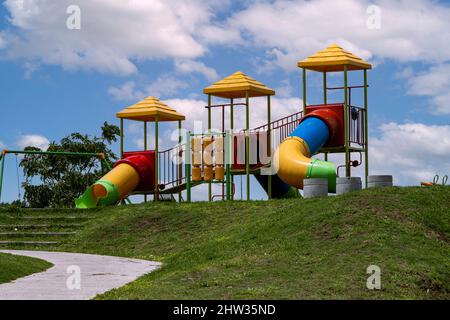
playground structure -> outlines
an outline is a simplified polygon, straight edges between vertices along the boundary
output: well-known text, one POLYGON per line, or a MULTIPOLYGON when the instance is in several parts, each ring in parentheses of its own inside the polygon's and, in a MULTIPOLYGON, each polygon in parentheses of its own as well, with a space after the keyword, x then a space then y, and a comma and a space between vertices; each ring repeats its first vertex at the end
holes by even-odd
POLYGON ((231 200, 235 198, 235 177, 245 175, 246 199, 251 200, 251 187, 250 178, 252 174, 270 198, 299 197, 298 189, 302 189, 304 179, 322 178, 328 180, 328 191, 334 194, 340 169, 345 169, 345 177, 351 177, 351 167, 364 165, 367 184, 368 169, 368 127, 367 70, 372 69, 370 64, 334 44, 298 63, 302 71, 302 86, 303 108, 291 115, 272 121, 271 116, 271 98, 276 92, 256 80, 239 71, 202 90, 207 96, 208 127, 206 132, 180 134, 185 116, 154 97, 149 97, 117 113, 120 123, 120 159, 104 177, 88 188, 84 194, 75 201, 77 208, 89 208, 116 204, 125 200, 128 196, 139 194, 147 201, 150 194, 154 201, 167 200, 192 201, 192 188, 201 184, 208 184, 208 201, 218 199, 231 200), (124 120, 143 122, 144 151, 124 151, 124 120), (178 122, 179 144, 163 152, 159 150, 159 126, 160 122, 178 122), (307 98, 307 71, 320 72, 323 78, 323 101, 319 104, 309 104, 307 98), (250 100, 259 97, 265 97, 267 102, 267 123, 257 128, 250 128, 250 100), (330 88, 327 84, 327 73, 343 73, 343 86, 330 88), (245 108, 245 127, 236 131, 234 111, 240 107, 245 108), (348 72, 363 71, 363 84, 354 86, 349 85, 348 72), (149 122, 154 124, 155 149, 148 150, 147 131, 149 122), (331 89, 343 91, 343 101, 329 102, 328 93, 331 89), (352 99, 352 90, 363 89, 363 106, 357 106, 352 99), (345 162, 338 166, 328 160, 328 154, 345 154, 345 162), (211 123, 213 110, 220 110, 222 117, 221 125, 211 123), (212 195, 212 184, 222 185, 221 195, 212 195), (324 154, 324 160, 310 158, 319 154, 324 154), (352 160, 352 154, 359 154, 359 160, 352 160), (212 131, 212 127, 221 127, 220 132, 212 131), (222 100, 217 104, 213 104, 213 98, 222 100), (225 121, 226 111, 229 111, 229 120, 225 121), (186 191, 186 199, 183 199, 182 191, 186 191))
POLYGON ((204 183, 208 184, 208 200, 213 201, 216 196, 212 194, 212 183, 222 184, 222 199, 234 200, 234 180, 236 176, 246 176, 246 199, 251 200, 250 176, 254 175, 270 198, 296 197, 304 179, 327 178, 329 193, 336 191, 336 181, 340 167, 345 168, 345 177, 351 177, 351 167, 365 165, 366 182, 369 170, 368 161, 367 70, 371 69, 371 65, 335 44, 299 62, 297 67, 302 68, 303 110, 281 119, 271 122, 271 96, 275 95, 275 91, 241 72, 237 72, 202 90, 207 96, 208 127, 206 132, 200 134, 188 132, 183 138, 180 131, 179 144, 170 150, 158 151, 158 124, 162 121, 177 121, 181 131, 184 116, 152 96, 117 113, 121 129, 121 158, 110 172, 87 190, 85 194, 76 201, 77 207, 84 208, 113 204, 132 194, 151 195, 155 201, 164 200, 164 194, 173 201, 175 193, 182 202, 182 191, 186 189, 186 201, 191 202, 192 187, 204 183), (124 119, 144 122, 144 151, 124 152, 124 144, 123 123, 124 119), (323 104, 307 104, 307 70, 323 73, 323 104), (256 128, 250 129, 250 98, 267 97, 267 124, 256 128), (245 128, 236 133, 234 122, 234 110, 239 107, 245 107, 245 128), (327 87, 327 75, 331 72, 343 72, 343 87, 327 87), (222 113, 221 133, 212 132, 212 111, 219 108, 222 113), (347 74, 351 71, 363 71, 363 85, 349 86, 347 74), (151 121, 155 126, 155 150, 147 150, 147 125, 151 121), (344 94, 343 102, 328 103, 329 90, 341 90, 344 94), (345 155, 345 163, 338 167, 327 159, 330 153, 341 153, 345 155), (363 89, 363 107, 353 105, 352 92, 356 89, 363 89), (212 104, 212 98, 226 99, 228 103, 212 104), (230 119, 226 128, 225 109, 229 109, 230 119), (324 153, 324 160, 310 158, 320 153, 324 153), (351 158, 354 153, 359 153, 359 161, 351 158), (262 162, 262 157, 270 160, 262 162), (174 155, 179 160, 174 162, 174 155))

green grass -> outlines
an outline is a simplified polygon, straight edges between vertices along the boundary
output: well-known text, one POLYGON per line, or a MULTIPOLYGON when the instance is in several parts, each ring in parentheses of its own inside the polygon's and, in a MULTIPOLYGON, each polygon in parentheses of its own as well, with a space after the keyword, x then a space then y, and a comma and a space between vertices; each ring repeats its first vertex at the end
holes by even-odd
POLYGON ((19 278, 30 275, 35 273, 44 271, 51 267, 52 264, 43 260, 38 259, 29 257, 20 256, 8 254, 0 253, 0 283, 5 283, 10 282, 19 278))
POLYGON ((126 286, 97 297, 104 299, 450 299, 450 188, 390 188, 367 190, 340 197, 245 202, 176 204, 167 203, 114 207, 95 212, 95 216, 77 236, 51 249, 132 257, 160 261, 164 264, 162 269, 145 276, 126 286), (382 290, 366 290, 366 268, 373 263, 381 268, 382 290))

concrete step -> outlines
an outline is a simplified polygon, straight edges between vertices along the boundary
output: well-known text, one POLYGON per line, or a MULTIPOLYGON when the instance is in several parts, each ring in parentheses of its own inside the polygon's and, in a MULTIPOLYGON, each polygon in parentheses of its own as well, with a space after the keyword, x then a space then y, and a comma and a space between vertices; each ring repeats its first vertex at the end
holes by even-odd
POLYGON ((85 225, 81 223, 63 224, 19 224, 15 223, 17 224, 0 224, 0 229, 22 229, 64 229, 71 228, 75 229, 80 228, 84 226, 85 225))
POLYGON ((50 220, 54 219, 55 220, 59 219, 76 220, 86 219, 87 220, 95 218, 96 217, 88 216, 20 216, 12 218, 15 219, 38 219, 36 220, 42 219, 40 220, 46 219, 50 220))
POLYGON ((0 232, 0 237, 31 237, 60 236, 65 236, 74 235, 78 233, 76 232, 0 232))
POLYGON ((0 245, 9 246, 17 245, 22 246, 31 246, 50 245, 55 245, 59 244, 59 242, 53 241, 0 241, 0 245))
POLYGON ((66 217, 50 216, 20 216, 16 217, 0 217, 0 223, 3 224, 33 224, 59 224, 80 223, 84 223, 90 221, 94 217, 78 217, 70 216, 66 217))

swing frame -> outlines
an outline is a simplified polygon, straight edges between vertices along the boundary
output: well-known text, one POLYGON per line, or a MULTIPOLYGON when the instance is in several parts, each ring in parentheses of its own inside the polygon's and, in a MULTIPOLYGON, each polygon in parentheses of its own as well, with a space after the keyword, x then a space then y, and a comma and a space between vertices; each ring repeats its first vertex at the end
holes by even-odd
POLYGON ((106 160, 105 153, 88 153, 70 152, 36 151, 14 150, 8 150, 4 149, 0 154, 0 204, 1 202, 2 190, 4 174, 5 170, 5 159, 8 154, 12 154, 16 155, 23 154, 45 155, 66 156, 76 156, 97 158, 100 162, 103 172, 104 169, 111 170, 111 166, 106 160))

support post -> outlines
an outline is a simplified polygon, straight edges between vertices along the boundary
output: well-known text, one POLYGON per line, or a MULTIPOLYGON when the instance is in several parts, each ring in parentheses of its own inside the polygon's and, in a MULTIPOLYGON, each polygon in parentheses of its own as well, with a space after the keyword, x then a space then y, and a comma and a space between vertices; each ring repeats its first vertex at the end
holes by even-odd
POLYGON ((349 141, 349 116, 348 95, 348 68, 346 64, 344 67, 344 119, 345 141, 345 159, 346 173, 346 177, 350 177, 351 176, 350 165, 349 160, 350 162, 349 141))
MULTIPOLYGON (((271 151, 272 144, 270 128, 271 118, 271 97, 269 94, 267 97, 267 121, 268 125, 267 134, 267 143, 268 147, 267 151, 268 153, 268 157, 272 157, 272 149, 271 151)), ((268 179, 268 199, 270 200, 272 197, 272 176, 273 175, 269 174, 268 179)))
POLYGON ((7 154, 6 150, 3 150, 1 156, 0 173, 0 202, 1 204, 2 188, 3 182, 4 170, 6 154, 7 154))
POLYGON ((123 118, 120 118, 120 158, 123 159, 124 147, 124 122, 123 118))
POLYGON ((234 100, 232 97, 230 100, 230 129, 233 130, 234 128, 234 100))
POLYGON ((306 79, 306 69, 304 68, 302 68, 302 89, 303 107, 303 111, 305 115, 306 113, 306 109, 307 101, 306 103, 307 96, 306 79))
POLYGON ((364 99, 365 121, 365 130, 364 128, 365 134, 364 132, 365 140, 365 183, 367 189, 368 183, 367 179, 369 175, 369 162, 368 141, 369 130, 368 123, 368 90, 367 69, 364 69, 364 99))
POLYGON ((159 131, 159 120, 157 116, 155 119, 155 184, 154 197, 154 201, 158 201, 159 199, 159 149, 159 137, 158 139, 159 131))
MULTIPOLYGON (((178 122, 178 129, 179 141, 180 150, 178 156, 178 162, 179 160, 177 176, 178 180, 178 185, 181 185, 182 181, 182 151, 181 146, 182 138, 181 134, 182 128, 182 122, 180 119, 178 122)), ((178 199, 181 204, 182 201, 182 193, 181 188, 178 193, 178 199)))
POLYGON ((191 135, 189 131, 186 134, 186 146, 185 163, 186 183, 186 194, 187 192, 186 200, 189 204, 191 201, 191 135))
POLYGON ((249 121, 249 93, 250 92, 246 91, 246 134, 245 138, 246 142, 245 148, 246 146, 246 185, 247 201, 250 201, 250 149, 250 145, 249 126, 250 128, 249 121))
MULTIPOLYGON (((231 150, 231 146, 232 146, 231 142, 233 138, 234 124, 234 100, 232 97, 230 100, 230 146, 229 144, 230 150, 230 158, 229 156, 230 162, 229 161, 230 167, 230 171, 231 173, 231 165, 233 164, 234 158, 234 150, 231 150)), ((232 187, 233 189, 234 183, 234 175, 232 175, 230 172, 231 180, 232 187)), ((232 191, 231 194, 231 199, 234 200, 234 195, 232 191)))
MULTIPOLYGON (((323 102, 326 106, 327 102, 327 73, 325 72, 323 72, 323 102)), ((324 155, 324 160, 327 161, 328 161, 328 154, 326 151, 324 155)))
POLYGON ((231 130, 229 131, 227 130, 225 134, 225 156, 224 158, 226 166, 226 200, 231 200, 232 188, 232 183, 231 178, 232 180, 231 171, 231 147, 230 149, 231 141, 231 136, 230 134, 231 130))
MULTIPOLYGON (((211 94, 208 94, 208 135, 211 131, 211 94)), ((212 185, 210 180, 208 183, 208 201, 212 202, 212 185)))
MULTIPOLYGON (((147 121, 144 121, 144 151, 147 151, 148 150, 147 133, 147 121)), ((147 203, 148 199, 147 194, 145 194, 144 197, 144 202, 147 203)))

